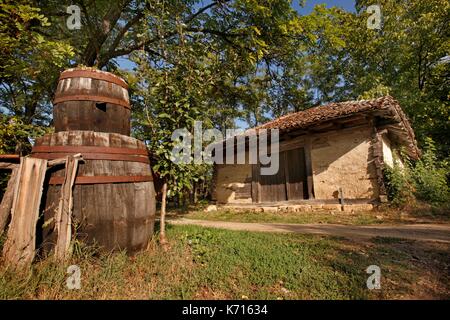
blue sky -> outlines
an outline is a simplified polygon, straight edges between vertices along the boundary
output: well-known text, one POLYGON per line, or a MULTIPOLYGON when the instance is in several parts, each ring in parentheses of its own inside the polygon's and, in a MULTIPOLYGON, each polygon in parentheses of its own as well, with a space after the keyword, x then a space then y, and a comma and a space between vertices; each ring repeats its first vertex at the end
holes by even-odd
POLYGON ((332 7, 334 6, 343 8, 344 10, 351 11, 355 11, 355 1, 353 0, 326 0, 328 1, 320 0, 306 0, 305 6, 303 8, 299 6, 299 2, 298 0, 294 0, 293 5, 296 10, 303 15, 309 13, 313 10, 314 6, 319 4, 323 4, 325 3, 328 7, 332 7))

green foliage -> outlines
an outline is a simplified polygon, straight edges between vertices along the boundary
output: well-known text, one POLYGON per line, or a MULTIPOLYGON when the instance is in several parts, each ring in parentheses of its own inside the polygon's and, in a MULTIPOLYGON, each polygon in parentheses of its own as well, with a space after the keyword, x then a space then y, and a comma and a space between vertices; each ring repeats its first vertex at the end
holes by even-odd
MULTIPOLYGON (((175 129, 184 128, 191 132, 194 120, 204 121, 204 129, 213 127, 221 130, 234 127, 237 120, 244 120, 248 126, 255 126, 271 118, 307 108, 318 103, 377 97, 388 93, 397 98, 411 120, 419 144, 426 145, 426 136, 436 141, 436 157, 441 160, 449 157, 450 108, 448 103, 449 33, 450 4, 447 0, 413 1, 380 0, 383 18, 382 30, 367 29, 367 6, 373 4, 370 0, 356 0, 356 14, 338 8, 319 5, 308 15, 300 16, 289 0, 240 0, 216 1, 205 4, 199 0, 153 1, 73 1, 82 8, 82 29, 68 30, 65 23, 67 16, 60 15, 72 1, 57 1, 7 0, 0 3, 0 57, 2 61, 0 92, 1 113, 14 116, 24 124, 49 125, 51 117, 51 102, 60 70, 71 65, 94 66, 121 74, 128 80, 133 108, 134 135, 146 141, 152 151, 154 169, 171 184, 170 195, 181 194, 192 188, 193 182, 210 176, 210 167, 199 165, 175 165, 170 162, 170 151, 174 146, 169 137, 175 129), (135 71, 120 70, 116 59, 127 55, 138 65, 135 71)), ((419 161, 414 178, 414 189, 419 198, 434 201, 445 197, 445 165, 438 165, 432 179, 425 175, 428 163, 421 170, 419 161), (439 189, 435 194, 429 190, 432 184, 439 189)), ((28 144, 24 132, 33 131, 29 128, 18 132, 15 138, 5 138, 8 152, 16 149, 14 143, 28 144)))
MULTIPOLYGON (((41 136, 50 130, 48 128, 30 124, 25 124, 20 118, 8 116, 0 114, 0 154, 14 154, 27 155, 31 150, 31 140, 40 136, 41 136)), ((6 187, 10 175, 6 172, 0 172, 0 199, 3 194, 3 191, 6 187)))
POLYGON ((148 21, 148 28, 142 36, 144 42, 153 39, 147 46, 133 53, 132 58, 138 65, 134 92, 139 98, 133 103, 135 135, 147 141, 153 156, 153 169, 169 183, 169 195, 177 195, 191 189, 194 181, 210 178, 210 167, 205 165, 176 165, 170 159, 174 143, 169 139, 175 130, 185 128, 192 134, 194 121, 203 121, 203 130, 214 127, 221 130, 234 127, 236 118, 245 119, 249 125, 256 125, 266 120, 268 114, 280 115, 303 103, 309 104, 309 95, 302 87, 303 80, 299 71, 304 65, 298 61, 298 48, 305 46, 305 41, 301 36, 303 30, 296 12, 286 0, 241 0, 212 4, 213 9, 205 11, 199 10, 191 2, 179 1, 176 6, 172 2, 152 3, 145 11, 144 19, 148 21), (185 19, 190 16, 196 16, 194 20, 185 19))
POLYGON ((438 205, 448 205, 450 201, 449 173, 450 173, 448 161, 439 161, 436 154, 436 148, 432 139, 428 138, 424 150, 422 157, 414 163, 407 161, 405 165, 401 167, 396 161, 393 168, 386 166, 384 171, 386 184, 389 197, 393 204, 398 206, 409 204, 416 198, 419 200, 438 205))
POLYGON ((423 262, 438 272, 432 285, 433 291, 426 287, 426 294, 444 298, 449 286, 448 275, 444 267, 448 258, 441 247, 435 248, 423 247, 409 241, 402 241, 401 245, 391 239, 384 241, 377 239, 372 243, 348 242, 338 238, 309 235, 257 233, 212 229, 195 226, 173 226, 167 230, 172 249, 163 251, 154 240, 150 243, 149 250, 129 257, 122 252, 107 254, 99 254, 94 260, 90 254, 73 257, 65 263, 56 263, 49 259, 38 261, 28 271, 17 273, 0 264, 0 299, 245 299, 356 299, 390 299, 418 294, 416 280, 425 276, 428 271, 423 268, 423 262), (386 269, 383 274, 383 290, 366 290, 367 276, 365 269, 372 264, 382 265, 386 269), (81 268, 81 289, 69 290, 66 286, 67 266, 76 264, 81 268), (419 264, 411 255, 418 256, 419 264), (201 260, 196 256, 201 252, 201 260))
POLYGON ((2 107, 1 111, 19 117, 26 123, 48 124, 51 111, 49 101, 53 94, 60 69, 67 65, 69 59, 74 53, 72 47, 64 40, 53 38, 47 34, 51 28, 51 24, 40 8, 34 6, 34 2, 25 0, 17 1, 8 0, 0 2, 0 58, 2 62, 0 69, 0 99, 2 107))
POLYGON ((450 167, 448 161, 438 161, 436 153, 436 148, 434 143, 431 139, 427 139, 425 150, 420 160, 416 162, 411 171, 411 176, 414 182, 416 194, 418 199, 433 203, 439 204, 450 203, 450 188, 449 184, 450 174, 450 167))
POLYGON ((411 202, 414 198, 414 188, 413 184, 408 167, 404 167, 400 165, 396 160, 393 167, 385 166, 383 173, 389 201, 395 206, 401 206, 411 202))
POLYGON ((49 131, 51 129, 35 125, 25 124, 19 117, 12 117, 0 114, 0 154, 27 154, 31 149, 31 144, 30 139, 34 139, 41 136, 49 131))
POLYGON ((381 30, 373 30, 366 28, 369 15, 366 11, 367 6, 375 4, 370 0, 357 0, 356 5, 357 13, 351 13, 335 8, 327 8, 318 5, 311 14, 301 17, 310 40, 305 58, 308 62, 308 68, 302 71, 303 75, 311 80, 311 85, 319 102, 340 101, 371 98, 389 94, 395 97, 406 112, 412 123, 418 140, 421 145, 425 144, 426 137, 431 136, 436 143, 438 156, 442 159, 449 155, 450 146, 449 131, 450 108, 448 101, 448 77, 450 66, 448 56, 450 47, 448 22, 450 18, 450 3, 445 0, 422 1, 418 0, 408 1, 382 0, 377 2, 381 8, 383 22, 381 30))
POLYGON ((2 60, 2 64, 0 74, 2 79, 14 77, 21 75, 37 76, 41 73, 47 71, 53 65, 59 67, 63 66, 66 58, 73 53, 72 48, 62 41, 56 41, 48 39, 42 31, 50 26, 48 18, 41 13, 41 9, 33 6, 33 1, 2 1, 0 9, 0 48, 2 60))

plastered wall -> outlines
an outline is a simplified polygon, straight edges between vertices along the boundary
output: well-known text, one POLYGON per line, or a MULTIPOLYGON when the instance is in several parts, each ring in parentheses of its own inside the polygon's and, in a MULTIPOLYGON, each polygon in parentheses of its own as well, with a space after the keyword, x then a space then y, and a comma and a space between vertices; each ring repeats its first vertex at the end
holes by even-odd
MULTIPOLYGON (((378 197, 378 187, 375 169, 372 160, 372 153, 371 130, 368 128, 348 129, 336 132, 311 136, 311 163, 312 167, 315 199, 337 199, 339 186, 343 189, 344 197, 350 199, 374 199, 378 197)), ((252 173, 252 166, 247 164, 217 165, 215 197, 219 203, 252 203, 251 192, 248 194, 248 198, 243 198, 236 199, 236 191, 241 190, 246 184, 251 183, 252 173)), ((383 149, 388 147, 386 140, 383 149)), ((386 151, 388 159, 390 149, 386 151)))
POLYGON ((338 190, 341 186, 345 198, 354 199, 364 198, 365 199, 372 199, 378 197, 378 186, 376 177, 375 168, 371 160, 372 156, 371 139, 371 131, 369 127, 360 129, 344 130, 327 134, 323 134, 312 138, 312 143, 311 156, 315 198, 318 199, 329 199, 338 198, 338 190))
POLYGON ((217 165, 216 190, 216 198, 219 203, 252 203, 251 192, 248 198, 244 199, 236 199, 236 193, 239 189, 244 188, 245 184, 251 183, 252 173, 252 166, 248 164, 237 164, 233 165, 217 165))

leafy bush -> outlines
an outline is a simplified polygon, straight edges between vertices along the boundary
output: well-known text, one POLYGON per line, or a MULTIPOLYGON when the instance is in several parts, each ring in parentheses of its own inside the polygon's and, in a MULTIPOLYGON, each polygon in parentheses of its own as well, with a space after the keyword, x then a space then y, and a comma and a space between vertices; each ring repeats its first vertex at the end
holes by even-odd
POLYGON ((450 190, 448 178, 449 174, 449 166, 448 161, 445 160, 439 161, 436 156, 436 148, 433 141, 431 139, 427 139, 423 154, 420 160, 417 161, 411 171, 411 175, 414 182, 416 198, 432 203, 437 203, 441 204, 450 202, 450 190))
POLYGON ((389 201, 396 206, 401 206, 413 200, 414 200, 414 188, 408 166, 403 167, 399 165, 398 161, 394 161, 394 167, 385 166, 384 173, 384 178, 388 196, 389 201))
MULTIPOLYGON (((51 129, 31 124, 26 124, 18 117, 0 114, 0 154, 14 154, 27 155, 31 150, 31 140, 43 135, 51 129)), ((9 172, 2 171, 4 172, 0 172, 0 199, 2 198, 4 190, 6 187, 9 177, 9 172)))
POLYGON ((52 129, 32 124, 25 124, 19 117, 0 114, 0 154, 14 153, 27 154, 31 149, 31 144, 30 139, 34 139, 43 135, 52 129))
POLYGON ((436 155, 436 148, 433 141, 428 138, 425 143, 424 151, 422 157, 413 164, 407 160, 403 168, 396 160, 393 167, 386 167, 384 171, 385 181, 389 199, 392 204, 399 206, 409 203, 415 199, 421 200, 433 204, 448 204, 450 201, 449 170, 450 166, 447 160, 439 160, 436 155))

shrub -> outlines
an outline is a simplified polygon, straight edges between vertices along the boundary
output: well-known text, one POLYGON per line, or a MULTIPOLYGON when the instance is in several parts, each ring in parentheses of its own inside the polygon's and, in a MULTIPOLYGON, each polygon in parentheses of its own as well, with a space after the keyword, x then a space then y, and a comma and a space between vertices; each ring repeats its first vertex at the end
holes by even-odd
POLYGON ((433 141, 431 139, 427 139, 425 145, 424 152, 420 160, 417 161, 411 171, 411 175, 414 182, 416 198, 432 203, 441 204, 450 202, 450 190, 448 178, 449 172, 449 166, 448 161, 444 160, 438 161, 436 154, 436 148, 433 141))
POLYGON ((384 172, 385 182, 389 199, 393 205, 400 206, 411 202, 415 199, 438 205, 446 204, 450 203, 449 170, 450 167, 447 160, 439 160, 436 155, 436 149, 434 143, 431 139, 427 139, 425 145, 422 157, 414 163, 406 161, 404 167, 399 165, 398 161, 394 161, 394 167, 385 167, 384 172))
POLYGON ((388 198, 391 203, 395 206, 401 206, 414 200, 414 188, 410 173, 409 166, 401 167, 397 161, 394 161, 394 167, 385 166, 384 173, 384 177, 388 198))

